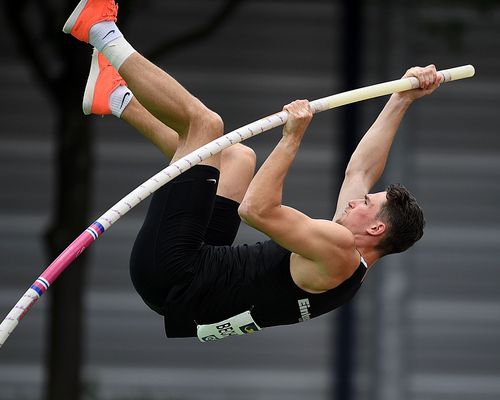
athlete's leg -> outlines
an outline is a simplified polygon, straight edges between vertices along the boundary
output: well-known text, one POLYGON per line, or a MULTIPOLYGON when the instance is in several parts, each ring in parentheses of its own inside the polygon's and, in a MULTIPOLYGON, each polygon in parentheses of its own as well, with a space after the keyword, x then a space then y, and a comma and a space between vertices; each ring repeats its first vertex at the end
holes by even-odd
MULTIPOLYGON (((101 53, 94 49, 89 76, 86 84, 83 103, 84 114, 94 114, 103 115, 112 114, 122 119, 133 127, 156 146, 164 154, 171 159, 177 149, 179 136, 174 130, 167 126, 155 117, 142 105, 128 88, 126 83, 117 71, 101 53)), ((218 195, 240 203, 253 176, 255 169, 256 158, 253 150, 241 144, 236 144, 224 150, 221 157, 221 174, 217 191, 218 195)))
POLYGON ((123 120, 133 127, 156 146, 168 159, 172 158, 177 148, 178 142, 178 133, 164 124, 145 109, 139 101, 134 97, 122 113, 121 118, 123 120))
POLYGON ((101 53, 94 49, 92 57, 90 70, 85 89, 82 106, 85 114, 107 115, 112 114, 122 119, 138 131, 155 145, 170 160, 174 154, 178 143, 178 134, 153 116, 143 107, 128 88, 126 83, 116 70, 101 53))
MULTIPOLYGON (((139 54, 135 52, 124 62, 119 70, 120 73, 142 105, 163 123, 169 126, 179 134, 179 140, 176 152, 173 158, 174 161, 195 150, 212 140, 222 135, 223 131, 222 119, 193 96, 169 75, 157 67, 139 54)), ((215 156, 202 163, 220 168, 219 161, 219 156, 215 156)))
MULTIPOLYGON (((255 152, 248 147, 241 144, 236 144, 222 151, 220 166, 220 175, 217 192, 218 196, 224 197, 240 203, 243 198, 255 172, 256 158, 255 152)), ((175 152, 178 141, 178 137, 177 133, 162 123, 144 108, 138 100, 133 98, 123 112, 121 118, 130 125, 137 129, 143 135, 159 148, 164 154, 171 158, 175 152)))
MULTIPOLYGON (((175 79, 143 57, 130 46, 114 23, 116 21, 117 7, 113 0, 81 0, 76 8, 68 19, 63 29, 66 33, 70 33, 80 40, 90 43, 103 53, 113 66, 118 70, 142 105, 146 107, 156 118, 176 131, 179 135, 179 140, 173 161, 174 161, 221 135, 223 131, 223 124, 221 119, 217 114, 210 110, 178 83, 175 79)), ((217 155, 201 163, 220 168, 220 156, 217 155)))
MULTIPOLYGON (((219 182, 217 191, 217 195, 241 203, 241 202, 252 179, 255 171, 256 159, 255 152, 248 147, 241 144, 236 144, 222 151, 221 157, 219 182)), ((168 157, 171 158, 175 152, 178 142, 178 136, 176 132, 157 119, 143 107, 137 99, 133 98, 123 112, 121 118, 154 144, 168 157)))
MULTIPOLYGON (((91 67, 84 94, 83 109, 85 114, 92 114, 105 115, 112 114, 120 118, 133 127, 157 147, 170 159, 175 152, 178 144, 178 133, 164 124, 146 110, 133 94, 126 86, 126 83, 116 70, 102 54, 95 50, 92 56, 91 67)), ((249 148, 241 144, 236 144, 222 151, 221 166, 221 174, 217 194, 240 203, 253 176, 255 168, 255 153, 249 148)))
MULTIPOLYGON (((239 203, 241 202, 252 179, 255 171, 256 157, 254 151, 248 147, 241 144, 236 144, 222 151, 220 167, 220 175, 217 194, 219 196, 231 199, 239 203)), ((177 133, 162 123, 144 108, 138 100, 133 98, 123 112, 121 118, 154 144, 170 159, 175 152, 178 141, 178 137, 177 133)))
POLYGON ((221 174, 217 191, 217 195, 223 197, 228 198, 241 204, 241 202, 252 179, 255 171, 256 159, 255 152, 250 148, 241 144, 236 144, 222 151, 221 166, 221 174))

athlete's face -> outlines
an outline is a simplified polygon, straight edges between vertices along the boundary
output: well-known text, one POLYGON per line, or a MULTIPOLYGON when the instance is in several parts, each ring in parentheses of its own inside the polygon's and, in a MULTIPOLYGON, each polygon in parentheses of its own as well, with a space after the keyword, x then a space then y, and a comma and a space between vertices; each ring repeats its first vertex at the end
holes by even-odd
POLYGON ((386 201, 386 191, 365 195, 364 198, 350 200, 341 216, 337 221, 340 224, 346 227, 354 234, 364 232, 371 227, 378 221, 377 216, 381 208, 386 201))

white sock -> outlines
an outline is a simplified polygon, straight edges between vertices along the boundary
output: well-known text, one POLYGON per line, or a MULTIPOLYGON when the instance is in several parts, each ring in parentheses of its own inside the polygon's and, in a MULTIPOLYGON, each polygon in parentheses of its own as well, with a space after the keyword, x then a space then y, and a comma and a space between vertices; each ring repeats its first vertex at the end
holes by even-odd
POLYGON ((133 96, 132 92, 125 86, 119 86, 112 92, 109 99, 109 103, 110 109, 113 115, 120 118, 122 113, 127 106, 131 100, 133 96))
POLYGON ((122 36, 110 42, 109 42, 102 48, 101 52, 116 70, 119 70, 124 61, 132 54, 136 52, 134 48, 129 44, 123 36, 122 36))
POLYGON ((92 26, 89 32, 89 43, 100 51, 110 42, 124 36, 113 21, 102 21, 92 26))

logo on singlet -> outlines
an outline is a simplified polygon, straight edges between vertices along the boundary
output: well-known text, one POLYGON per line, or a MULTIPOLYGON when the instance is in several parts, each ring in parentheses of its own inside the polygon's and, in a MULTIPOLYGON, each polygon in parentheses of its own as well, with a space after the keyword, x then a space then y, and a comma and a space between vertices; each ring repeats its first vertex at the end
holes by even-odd
POLYGON ((298 304, 300 313, 301 314, 301 318, 299 318, 299 322, 301 322, 312 319, 311 318, 311 314, 309 313, 310 303, 308 298, 304 298, 306 299, 302 299, 298 300, 298 304))

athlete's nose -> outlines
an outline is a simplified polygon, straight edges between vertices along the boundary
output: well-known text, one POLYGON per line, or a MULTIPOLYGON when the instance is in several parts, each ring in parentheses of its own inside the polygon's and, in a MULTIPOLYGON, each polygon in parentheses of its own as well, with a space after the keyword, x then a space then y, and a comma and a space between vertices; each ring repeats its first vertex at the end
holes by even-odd
POLYGON ((348 202, 348 206, 351 208, 355 208, 358 205, 364 202, 364 199, 353 199, 348 202))

